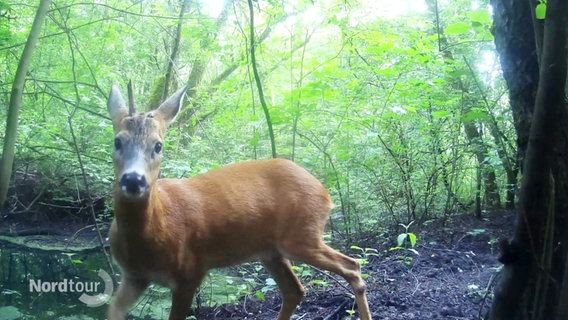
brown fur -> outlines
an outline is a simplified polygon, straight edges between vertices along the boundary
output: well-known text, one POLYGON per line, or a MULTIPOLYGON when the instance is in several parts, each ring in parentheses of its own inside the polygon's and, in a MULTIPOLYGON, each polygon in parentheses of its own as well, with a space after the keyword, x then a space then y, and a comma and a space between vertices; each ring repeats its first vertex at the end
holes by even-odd
MULTIPOLYGON (((371 316, 365 294, 365 285, 360 275, 358 262, 332 249, 321 240, 332 204, 329 195, 321 183, 307 171, 290 161, 282 159, 252 161, 230 165, 189 179, 157 179, 161 157, 151 151, 156 140, 162 141, 166 126, 172 119, 170 110, 163 111, 161 106, 151 117, 140 115, 145 121, 136 121, 116 109, 109 97, 109 107, 115 126, 115 134, 124 138, 125 143, 144 144, 143 150, 151 149, 145 158, 149 188, 148 194, 139 198, 127 197, 116 185, 114 195, 114 207, 115 217, 110 232, 112 254, 123 270, 122 282, 109 310, 109 320, 123 320, 129 308, 151 281, 172 287, 172 307, 169 320, 183 320, 188 313, 194 293, 209 269, 232 265, 253 259, 260 259, 275 279, 282 292, 283 303, 278 320, 289 320, 305 291, 292 271, 288 259, 296 259, 343 276, 353 287, 361 319, 370 320, 371 316), (128 125, 134 122, 145 128, 128 125)), ((114 161, 118 181, 122 172, 125 159, 121 159, 121 153, 115 151, 114 161)))

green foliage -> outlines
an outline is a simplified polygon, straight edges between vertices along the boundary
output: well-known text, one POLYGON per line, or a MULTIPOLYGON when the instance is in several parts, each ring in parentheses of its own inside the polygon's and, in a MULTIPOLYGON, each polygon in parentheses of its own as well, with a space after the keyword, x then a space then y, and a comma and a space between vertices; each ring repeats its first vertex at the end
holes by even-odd
MULTIPOLYGON (((316 175, 327 186, 336 206, 330 217, 330 235, 359 244, 361 234, 377 237, 389 226, 400 224, 405 230, 396 236, 396 246, 390 249, 402 263, 410 265, 417 254, 417 237, 404 222, 423 221, 469 211, 477 189, 477 146, 464 135, 464 123, 473 124, 480 134, 478 143, 488 147, 481 164, 495 171, 500 195, 517 186, 508 184, 505 162, 516 157, 514 126, 493 45, 489 10, 464 1, 439 2, 438 14, 416 6, 402 12, 399 2, 295 1, 294 6, 273 0, 259 1, 256 22, 258 63, 281 157, 289 157, 316 175)), ((97 223, 107 223, 112 217, 111 189, 114 178, 111 158, 113 131, 105 106, 110 85, 116 81, 124 90, 129 79, 134 83, 136 106, 140 111, 159 105, 179 12, 179 3, 159 1, 129 2, 110 0, 103 3, 64 0, 53 3, 28 75, 21 114, 12 195, 8 215, 32 211, 48 214, 70 215, 59 208, 69 208, 74 217, 86 214, 86 198, 97 200, 97 223), (83 184, 76 147, 87 172, 90 195, 83 184), (72 139, 69 122, 73 125, 77 146, 72 139)), ((235 1, 226 22, 207 12, 208 1, 194 1, 183 19, 179 60, 174 63, 174 83, 185 84, 198 61, 206 60, 203 78, 196 86, 176 122, 171 125, 164 146, 163 177, 190 177, 227 164, 248 159, 270 157, 270 144, 257 94, 251 81, 247 28, 248 12, 245 3, 235 1)), ((5 110, 18 60, 36 9, 24 2, 0 1, 0 109, 5 110)), ((247 294, 263 300, 278 287, 259 263, 239 270, 237 276, 218 273, 208 276, 199 294, 205 306, 232 302, 247 294)), ((169 293, 161 287, 153 286, 134 314, 162 318, 169 305, 169 293)), ((305 264, 291 267, 303 282, 321 290, 330 284, 329 279, 305 264)), ((380 255, 376 248, 350 246, 363 266, 380 255)), ((538 19, 545 19, 546 2, 541 0, 534 10, 538 19)), ((86 261, 64 256, 73 266, 85 266, 86 261)), ((468 234, 475 236, 485 232, 476 228, 468 234)))
POLYGON ((12 36, 12 32, 10 28, 9 20, 13 12, 10 4, 4 1, 0 1, 0 46, 6 45, 9 41, 12 36))
POLYGON ((300 279, 308 279, 313 277, 313 270, 309 265, 303 264, 297 264, 299 265, 294 265, 293 264, 292 269, 295 273, 300 279))
MULTIPOLYGON (((483 163, 496 171, 501 193, 506 189, 503 153, 514 156, 514 125, 503 94, 504 87, 494 63, 494 50, 490 30, 491 21, 488 9, 450 3, 439 4, 439 30, 432 29, 433 12, 411 8, 403 13, 400 6, 383 4, 377 11, 374 2, 330 5, 320 1, 300 1, 296 7, 287 7, 276 1, 261 1, 257 19, 258 63, 273 122, 280 155, 291 158, 318 176, 328 188, 337 208, 331 213, 332 230, 350 238, 361 232, 373 233, 404 221, 422 221, 468 210, 477 186, 475 148, 463 134, 463 123, 474 123, 489 150, 483 163), (498 141, 483 128, 498 128, 498 141)), ((53 4, 26 86, 18 139, 15 185, 24 186, 10 200, 15 212, 24 210, 43 189, 42 201, 32 203, 32 209, 42 210, 39 204, 57 201, 83 211, 86 196, 104 200, 98 209, 100 222, 111 219, 110 193, 114 179, 111 158, 112 129, 106 110, 106 96, 113 81, 125 88, 128 80, 134 82, 136 106, 141 110, 158 104, 179 12, 178 3, 154 2, 136 5, 111 0, 104 5, 67 0, 53 4), (80 176, 79 164, 68 121, 72 121, 78 149, 87 171, 91 194, 87 195, 80 176), (22 189, 35 196, 24 200, 22 189)), ((195 2, 184 18, 179 60, 174 64, 175 83, 185 84, 197 60, 207 59, 204 75, 176 122, 172 124, 167 137, 161 174, 165 177, 189 177, 226 164, 247 159, 270 157, 270 145, 261 109, 250 79, 246 27, 248 13, 245 4, 237 4, 224 24, 210 17, 205 2, 195 2)), ((3 1, 0 6, 0 25, 2 75, 2 92, 9 92, 13 73, 34 12, 34 7, 3 1), (1 38, 4 31, 9 31, 9 37, 1 38)), ((8 94, 0 95, 1 105, 7 105, 8 94)), ((371 252, 359 252, 361 258, 366 260, 371 252)))

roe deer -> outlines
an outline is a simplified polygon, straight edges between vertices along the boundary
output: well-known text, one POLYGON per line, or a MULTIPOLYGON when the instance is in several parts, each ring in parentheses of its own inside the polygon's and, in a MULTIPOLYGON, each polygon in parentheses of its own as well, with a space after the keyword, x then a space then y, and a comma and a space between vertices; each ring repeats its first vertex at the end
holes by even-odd
POLYGON ((113 194, 114 219, 110 229, 110 241, 112 254, 122 271, 121 283, 109 309, 108 318, 112 320, 124 320, 131 306, 150 283, 157 283, 171 287, 172 301, 169 320, 184 320, 189 313, 194 294, 209 269, 229 266, 258 258, 275 280, 281 292, 282 304, 277 320, 289 320, 303 296, 305 290, 292 270, 288 259, 298 260, 342 276, 353 288, 360 319, 371 320, 371 315, 366 296, 366 287, 357 261, 332 249, 323 242, 322 237, 332 204, 327 191, 318 179, 291 161, 280 159, 253 161, 230 165, 189 179, 158 179, 165 131, 180 109, 186 88, 179 90, 153 111, 135 114, 132 100, 128 109, 117 86, 113 85, 108 101, 108 110, 112 119, 115 136, 113 158, 116 179, 113 194))

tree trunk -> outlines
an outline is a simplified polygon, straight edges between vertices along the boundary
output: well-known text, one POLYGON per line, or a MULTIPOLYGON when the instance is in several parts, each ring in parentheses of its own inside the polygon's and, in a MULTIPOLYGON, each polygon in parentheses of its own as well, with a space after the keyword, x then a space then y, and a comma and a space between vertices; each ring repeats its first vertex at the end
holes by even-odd
POLYGON ((22 99, 26 76, 32 56, 40 34, 42 25, 48 10, 51 0, 41 0, 20 60, 12 87, 8 111, 5 137, 3 149, 3 155, 0 167, 0 208, 6 200, 12 173, 15 150, 15 142, 17 133, 19 114, 22 99))
POLYGON ((211 45, 213 40, 216 39, 218 34, 225 23, 226 23, 231 5, 234 0, 225 0, 223 4, 223 8, 215 23, 215 29, 212 34, 210 34, 202 39, 200 45, 201 53, 193 60, 191 73, 188 78, 188 95, 190 99, 194 98, 198 86, 201 82, 208 62, 209 61, 208 54, 205 53, 211 45))
MULTIPOLYGON (((530 130, 523 169, 524 173, 521 188, 520 200, 513 238, 510 243, 504 243, 501 260, 504 264, 501 281, 496 287, 494 301, 489 314, 489 320, 517 319, 529 314, 534 320, 558 319, 563 309, 557 307, 566 301, 559 300, 563 280, 566 255, 566 234, 568 190, 566 180, 568 171, 566 126, 568 121, 566 106, 564 85, 566 81, 567 33, 568 22, 565 18, 568 14, 568 2, 564 0, 549 0, 543 38, 540 74, 532 122, 524 123, 530 125, 530 130)), ((514 36, 522 32, 534 39, 534 33, 527 30, 513 30, 524 24, 518 19, 523 15, 531 21, 526 11, 532 15, 532 10, 525 1, 509 0, 493 1, 495 13, 495 40, 509 56, 518 55, 520 52, 510 52, 511 46, 510 39, 525 45, 531 41, 514 36), (507 34, 502 34, 503 30, 513 31, 507 34)), ((524 85, 531 85, 527 80, 530 74, 510 83, 511 95, 518 94, 519 82, 524 85)), ((526 66, 528 61, 506 61, 506 56, 501 58, 504 70, 514 64, 518 66, 526 66)), ((519 106, 527 108, 516 112, 526 117, 529 106, 525 100, 519 106)), ((534 59, 529 53, 525 58, 534 59)), ((524 98, 531 98, 526 92, 524 98)))
POLYGON ((527 147, 530 127, 538 83, 538 74, 539 70, 536 45, 532 21, 533 11, 528 0, 490 0, 494 11, 494 21, 493 32, 496 46, 504 76, 508 86, 510 103, 517 135, 518 155, 518 168, 522 168, 527 147))
POLYGON ((173 72, 174 66, 177 62, 179 54, 179 49, 181 41, 181 32, 184 22, 183 17, 189 8, 190 0, 183 0, 181 7, 177 26, 176 27, 176 36, 173 41, 172 49, 168 60, 167 65, 165 76, 163 89, 160 101, 164 101, 168 97, 170 93, 170 88, 173 83, 173 72))
MULTIPOLYGON (((490 209, 497 209, 501 207, 500 193, 499 194, 496 176, 494 169, 486 163, 486 156, 488 153, 488 147, 483 143, 482 134, 473 121, 464 121, 463 125, 466 136, 473 151, 477 159, 481 173, 481 177, 485 187, 484 192, 485 205, 490 209)), ((471 108, 465 106, 465 113, 469 112, 471 108)), ((477 208, 476 211, 480 210, 482 208, 477 208)))
MULTIPOLYGON (((483 143, 482 134, 474 121, 464 121, 463 124, 465 133, 473 152, 477 159, 480 167, 482 180, 485 187, 484 197, 486 206, 490 209, 497 209, 501 207, 501 203, 495 171, 491 166, 486 163, 485 158, 488 153, 487 146, 483 143)), ((436 0, 427 0, 426 3, 430 11, 434 16, 434 21, 438 35, 439 44, 440 50, 444 59, 451 62, 455 60, 451 50, 441 50, 441 48, 446 48, 450 46, 448 40, 441 32, 440 21, 438 9, 436 0)), ((459 77, 449 77, 448 81, 454 90, 459 90, 464 97, 463 102, 462 113, 466 114, 476 102, 471 99, 467 87, 459 77)), ((480 204, 476 199, 476 212, 480 212, 480 204)))
POLYGON ((517 188, 518 165, 517 160, 517 155, 510 155, 507 147, 512 150, 516 150, 517 148, 511 145, 509 141, 498 127, 496 119, 494 117, 489 123, 489 130, 495 142, 496 148, 506 174, 506 201, 505 205, 506 209, 511 210, 515 209, 515 200, 517 188))

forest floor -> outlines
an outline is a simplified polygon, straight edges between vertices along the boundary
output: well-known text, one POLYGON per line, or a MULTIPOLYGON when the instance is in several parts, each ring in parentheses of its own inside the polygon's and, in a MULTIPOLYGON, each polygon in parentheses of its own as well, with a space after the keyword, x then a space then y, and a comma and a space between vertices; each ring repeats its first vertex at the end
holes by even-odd
MULTIPOLYGON (((419 228, 411 229, 418 237, 418 242, 415 248, 419 254, 397 250, 388 250, 393 247, 398 233, 381 240, 369 241, 357 246, 375 248, 379 250, 379 256, 370 258, 368 264, 363 267, 363 272, 371 276, 366 279, 368 290, 368 300, 374 319, 391 320, 414 320, 444 319, 465 320, 482 319, 490 304, 500 265, 497 259, 498 254, 497 241, 511 235, 514 218, 514 214, 501 212, 487 215, 487 219, 479 220, 469 215, 454 216, 445 222, 437 221, 419 228)), ((312 320, 351 319, 348 312, 355 308, 351 292, 347 290, 343 281, 328 281, 330 286, 323 290, 305 284, 308 290, 305 298, 295 313, 295 319, 312 320)), ((261 301, 250 297, 242 298, 239 305, 223 305, 213 308, 202 308, 197 315, 197 319, 276 319, 281 302, 277 292, 266 294, 266 301, 261 301)))
MULTIPOLYGON (((363 273, 369 275, 366 279, 369 305, 374 319, 391 320, 422 320, 439 319, 468 320, 478 319, 485 314, 490 304, 500 264, 497 260, 499 240, 511 235, 514 216, 511 212, 486 213, 485 219, 480 220, 470 215, 456 215, 445 220, 435 220, 421 226, 412 225, 410 231, 416 234, 418 241, 415 249, 418 254, 405 250, 388 250, 395 246, 397 236, 403 228, 394 225, 381 235, 368 235, 366 239, 353 243, 362 248, 372 248, 377 250, 378 256, 367 256, 368 264, 363 266, 363 273)), ((294 316, 294 320, 324 320, 357 319, 348 315, 350 311, 356 309, 350 288, 338 275, 328 275, 314 271, 312 279, 323 279, 327 284, 326 288, 303 278, 307 293, 294 316)), ((252 319, 261 320, 276 319, 281 303, 277 290, 266 292, 264 302, 251 295, 242 297, 239 304, 227 304, 214 307, 201 307, 196 313, 198 319, 252 319)), ((0 227, 0 234, 49 234, 49 239, 57 239, 53 229, 69 238, 79 227, 72 224, 66 226, 42 224, 41 228, 31 227, 37 224, 19 222, 17 230, 9 230, 6 224, 0 227)), ((87 229, 82 235, 91 240, 89 245, 96 249, 98 244, 92 230, 87 229)), ((334 246, 344 253, 355 256, 356 251, 334 246)), ((46 243, 42 242, 41 246, 45 247, 46 243)))

